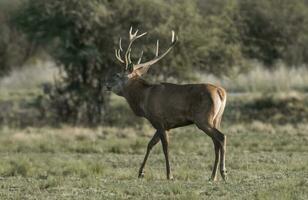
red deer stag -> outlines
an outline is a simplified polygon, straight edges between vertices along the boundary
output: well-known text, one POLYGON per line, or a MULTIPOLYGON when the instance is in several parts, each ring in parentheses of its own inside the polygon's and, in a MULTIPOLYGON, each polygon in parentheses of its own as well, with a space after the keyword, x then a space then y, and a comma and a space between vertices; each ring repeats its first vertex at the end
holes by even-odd
POLYGON ((150 152, 154 145, 161 141, 166 164, 167 179, 173 179, 170 168, 168 150, 169 139, 167 131, 174 128, 194 124, 212 138, 214 144, 215 154, 215 159, 212 173, 211 180, 216 181, 218 165, 220 162, 220 172, 223 179, 226 180, 225 158, 226 148, 226 137, 219 129, 226 102, 226 92, 223 88, 209 84, 189 84, 181 85, 168 83, 150 84, 140 77, 147 72, 150 66, 154 64, 167 55, 177 42, 177 38, 172 30, 171 45, 163 54, 159 55, 159 43, 157 40, 156 55, 152 60, 142 63, 142 52, 137 64, 133 63, 130 55, 133 42, 147 33, 138 34, 138 29, 134 34, 131 27, 129 33, 129 42, 126 51, 124 52, 121 45, 121 37, 119 43, 119 49, 115 49, 115 54, 118 61, 124 65, 122 73, 118 73, 112 77, 106 84, 107 89, 120 96, 124 97, 127 101, 134 113, 138 116, 146 118, 156 130, 154 135, 148 144, 145 156, 139 171, 139 177, 144 177, 144 168, 150 152), (120 55, 123 54, 124 58, 120 55))

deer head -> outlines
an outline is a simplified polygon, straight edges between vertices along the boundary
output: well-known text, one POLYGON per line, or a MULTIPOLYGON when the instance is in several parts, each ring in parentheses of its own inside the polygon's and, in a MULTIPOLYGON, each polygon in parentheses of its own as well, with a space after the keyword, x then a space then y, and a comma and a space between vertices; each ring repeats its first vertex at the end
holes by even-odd
POLYGON ((107 89, 112 91, 119 95, 121 95, 123 89, 126 83, 131 79, 141 76, 147 72, 151 66, 160 60, 169 53, 172 48, 173 48, 177 41, 177 37, 175 35, 174 31, 172 31, 172 36, 171 43, 167 50, 163 53, 159 55, 159 40, 157 40, 155 57, 151 60, 142 63, 143 50, 136 64, 132 62, 131 56, 132 46, 133 42, 147 34, 146 32, 138 35, 138 29, 133 33, 132 26, 129 31, 129 42, 125 53, 122 47, 122 38, 119 39, 119 48, 115 50, 115 55, 118 61, 123 65, 122 72, 114 74, 106 84, 107 89))

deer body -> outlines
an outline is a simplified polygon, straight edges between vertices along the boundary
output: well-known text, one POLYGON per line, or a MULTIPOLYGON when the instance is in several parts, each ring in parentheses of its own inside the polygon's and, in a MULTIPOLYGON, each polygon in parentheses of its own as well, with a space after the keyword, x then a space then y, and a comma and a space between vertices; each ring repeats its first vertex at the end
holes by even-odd
POLYGON ((172 179, 172 177, 169 160, 169 152, 168 148, 169 144, 168 134, 168 130, 179 127, 194 124, 211 138, 213 142, 215 151, 215 159, 211 179, 216 181, 218 166, 220 163, 220 172, 223 179, 226 179, 225 159, 226 145, 226 136, 217 129, 219 129, 226 102, 226 93, 224 89, 210 84, 187 84, 183 85, 167 83, 155 84, 150 84, 140 77, 147 72, 150 66, 154 64, 165 56, 172 49, 176 42, 176 39, 172 31, 172 42, 170 46, 162 55, 158 55, 159 42, 157 42, 156 55, 153 59, 145 63, 141 63, 142 53, 137 64, 133 64, 130 57, 132 43, 137 39, 145 35, 146 33, 137 35, 138 29, 134 34, 130 28, 129 37, 129 43, 124 58, 121 57, 122 47, 120 38, 119 49, 114 50, 116 57, 125 67, 122 73, 118 73, 113 76, 111 80, 106 83, 107 89, 112 91, 118 95, 123 96, 127 101, 134 113, 138 116, 146 118, 156 130, 154 135, 148 144, 144 159, 139 170, 139 177, 143 177, 145 165, 151 150, 159 141, 161 141, 166 162, 167 179, 172 179))
POLYGON ((225 92, 222 88, 209 84, 188 84, 182 85, 167 83, 155 84, 151 84, 140 78, 136 78, 129 81, 129 82, 124 89, 123 97, 127 100, 131 108, 137 116, 144 117, 149 120, 152 125, 156 128, 162 128, 166 130, 188 125, 193 124, 200 115, 204 114, 204 118, 208 118, 208 115, 212 112, 213 118, 207 123, 214 124, 214 119, 218 112, 223 101, 225 101, 225 92), (212 107, 218 104, 218 108, 212 107))

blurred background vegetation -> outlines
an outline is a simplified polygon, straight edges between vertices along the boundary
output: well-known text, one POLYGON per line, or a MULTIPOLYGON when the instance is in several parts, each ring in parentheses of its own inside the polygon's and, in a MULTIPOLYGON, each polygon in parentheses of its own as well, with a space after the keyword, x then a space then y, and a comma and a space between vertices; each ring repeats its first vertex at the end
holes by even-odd
MULTIPOLYGON (((0 104, 1 110, 0 123, 21 126, 67 123, 83 125, 115 124, 119 121, 128 121, 123 124, 136 124, 136 120, 120 100, 104 91, 104 82, 106 77, 121 68, 114 58, 114 49, 118 44, 119 37, 126 39, 130 25, 150 34, 136 44, 133 56, 137 57, 142 48, 145 52, 144 59, 149 59, 153 56, 156 39, 161 39, 161 50, 170 38, 171 30, 175 30, 179 37, 179 43, 170 54, 156 66, 153 66, 145 78, 152 81, 191 82, 209 82, 222 85, 230 92, 261 92, 254 102, 239 104, 235 97, 230 99, 230 115, 226 118, 242 120, 238 113, 246 113, 245 119, 254 116, 253 106, 270 105, 274 108, 280 105, 289 112, 295 106, 299 106, 300 117, 305 117, 306 107, 303 98, 299 94, 279 98, 271 96, 271 92, 306 92, 308 88, 308 0, 258 0, 232 0, 228 1, 218 0, 113 0, 0 0, 0 7, 0 104), (127 113, 127 119, 123 117, 123 113, 127 113), (267 93, 265 100, 260 99, 267 93)), ((282 122, 280 118, 274 120, 282 122)))

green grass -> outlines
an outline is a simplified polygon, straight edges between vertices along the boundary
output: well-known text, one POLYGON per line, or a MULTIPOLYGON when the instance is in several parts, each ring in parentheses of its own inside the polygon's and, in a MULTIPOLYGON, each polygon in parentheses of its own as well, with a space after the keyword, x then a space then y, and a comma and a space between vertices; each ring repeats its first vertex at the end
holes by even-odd
POLYGON ((178 129, 170 132, 170 143, 171 165, 175 179, 175 181, 166 181, 164 158, 159 143, 154 149, 147 164, 145 178, 137 179, 137 172, 144 155, 147 143, 154 131, 149 126, 138 129, 128 128, 119 129, 110 127, 102 127, 94 129, 63 127, 58 129, 48 128, 35 128, 19 129, 3 128, 0 132, 0 152, 1 156, 0 169, 0 199, 155 199, 282 199, 308 199, 308 177, 308 124, 274 126, 258 122, 250 124, 226 125, 222 129, 228 134, 227 157, 226 163, 229 174, 228 184, 220 180, 214 183, 208 181, 210 176, 214 153, 210 138, 192 126, 178 129))

